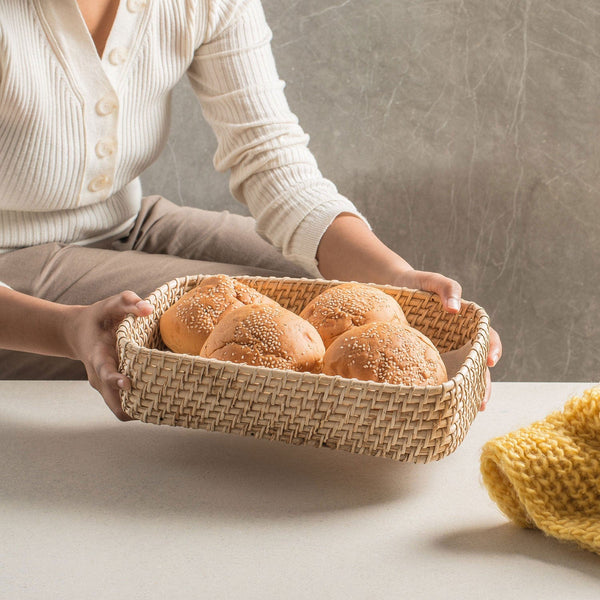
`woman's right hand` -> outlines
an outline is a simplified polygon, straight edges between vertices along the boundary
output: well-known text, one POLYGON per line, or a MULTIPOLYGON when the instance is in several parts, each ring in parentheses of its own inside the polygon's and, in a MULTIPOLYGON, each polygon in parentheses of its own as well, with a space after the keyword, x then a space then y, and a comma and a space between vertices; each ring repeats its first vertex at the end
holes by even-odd
POLYGON ((130 313, 140 317, 151 315, 153 309, 150 303, 141 299, 138 295, 131 291, 125 291, 88 306, 73 306, 72 318, 68 320, 67 330, 65 334, 72 349, 74 358, 83 362, 91 385, 101 394, 107 405, 119 420, 127 421, 132 419, 122 410, 119 394, 120 389, 130 389, 130 380, 118 371, 118 363, 116 347, 116 330, 119 323, 130 313))

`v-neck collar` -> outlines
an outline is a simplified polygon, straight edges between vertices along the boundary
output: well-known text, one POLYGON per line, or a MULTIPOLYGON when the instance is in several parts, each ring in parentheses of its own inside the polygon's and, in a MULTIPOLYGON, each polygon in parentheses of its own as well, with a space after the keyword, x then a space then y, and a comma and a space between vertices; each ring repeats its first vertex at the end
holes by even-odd
POLYGON ((106 54, 106 50, 111 47, 111 36, 115 28, 119 11, 119 10, 125 2, 122 0, 118 1, 117 9, 110 27, 109 33, 105 40, 101 55, 99 52, 90 30, 86 22, 77 0, 71 0, 72 4, 79 16, 82 24, 101 62, 102 62, 106 54))
POLYGON ((147 24, 151 1, 144 10, 130 10, 127 0, 120 0, 118 8, 101 57, 99 55, 91 34, 80 10, 76 0, 35 0, 38 13, 47 24, 46 32, 65 68, 80 86, 82 79, 95 80, 96 85, 106 88, 107 84, 115 93, 137 47, 139 38, 143 33, 147 24), (116 64, 110 60, 111 53, 114 49, 127 51, 127 59, 116 64))

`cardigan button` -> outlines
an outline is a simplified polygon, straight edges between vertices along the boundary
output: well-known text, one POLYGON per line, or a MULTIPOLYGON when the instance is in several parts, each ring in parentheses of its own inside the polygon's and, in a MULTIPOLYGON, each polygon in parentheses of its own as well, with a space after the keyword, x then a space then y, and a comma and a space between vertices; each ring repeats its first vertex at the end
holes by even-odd
POLYGON ((116 144, 114 138, 103 138, 96 144, 95 149, 96 155, 100 158, 104 158, 112 155, 116 148, 116 144))
POLYGON ((118 47, 111 50, 108 56, 108 60, 112 65, 117 66, 122 64, 126 61, 128 56, 128 52, 126 48, 122 47, 118 47))
POLYGON ((127 3, 127 7, 129 11, 133 13, 138 12, 142 10, 146 7, 147 1, 145 0, 128 0, 127 3))
POLYGON ((99 175, 90 181, 88 188, 89 191, 94 193, 105 189, 110 186, 112 182, 111 178, 106 175, 99 175))
POLYGON ((101 116, 106 116, 111 114, 117 110, 118 104, 116 100, 113 96, 110 95, 105 97, 98 101, 95 107, 97 114, 101 116))

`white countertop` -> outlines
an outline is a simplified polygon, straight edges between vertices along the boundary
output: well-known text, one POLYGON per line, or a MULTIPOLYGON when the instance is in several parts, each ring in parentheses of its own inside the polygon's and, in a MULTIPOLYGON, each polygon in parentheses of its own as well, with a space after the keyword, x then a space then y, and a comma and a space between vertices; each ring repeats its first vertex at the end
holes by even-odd
POLYGON ((460 449, 438 463, 419 465, 215 433, 116 421, 86 382, 0 382, 0 597, 4 599, 223 599, 369 599, 373 598, 460 599, 596 599, 600 597, 600 557, 509 523, 488 497, 479 477, 479 452, 484 441, 540 419, 592 384, 578 383, 495 383, 489 408, 478 416, 460 449))

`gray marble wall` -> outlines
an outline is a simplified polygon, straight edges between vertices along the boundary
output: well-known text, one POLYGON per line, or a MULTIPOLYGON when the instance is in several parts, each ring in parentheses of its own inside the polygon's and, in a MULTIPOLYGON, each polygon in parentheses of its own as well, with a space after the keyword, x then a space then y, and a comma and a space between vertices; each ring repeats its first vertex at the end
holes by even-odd
MULTIPOLYGON (((600 340, 600 297, 597 274, 600 269, 600 132, 600 4, 573 0, 327 0, 264 0, 265 11, 274 33, 273 47, 281 77, 287 81, 288 100, 311 138, 311 148, 324 172, 368 217, 379 236, 417 268, 439 271, 462 282, 465 297, 476 301, 487 309, 504 342, 504 358, 493 373, 496 380, 599 380, 600 354, 593 340, 600 340)), ((245 208, 229 198, 226 175, 214 173, 211 160, 216 144, 187 85, 180 85, 174 97, 173 131, 168 147, 144 179, 146 191, 160 192, 178 203, 245 213, 245 208)))

